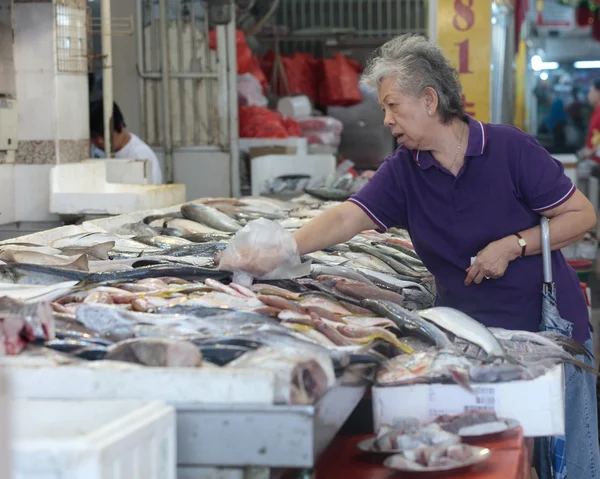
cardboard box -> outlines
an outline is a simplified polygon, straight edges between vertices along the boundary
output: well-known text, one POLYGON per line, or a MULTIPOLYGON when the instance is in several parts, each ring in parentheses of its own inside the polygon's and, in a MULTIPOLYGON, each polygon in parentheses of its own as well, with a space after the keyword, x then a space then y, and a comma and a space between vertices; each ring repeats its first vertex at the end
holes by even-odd
POLYGON ((523 426, 525 436, 531 437, 564 435, 565 426, 564 407, 564 382, 562 365, 558 365, 546 374, 533 380, 501 383, 484 383, 472 384, 475 395, 455 384, 423 384, 393 387, 373 387, 372 392, 374 423, 376 430, 383 424, 392 424, 395 418, 404 417, 415 417, 422 421, 430 421, 443 414, 456 414, 475 409, 485 409, 494 410, 499 417, 515 419, 523 426))
POLYGON ((275 155, 296 155, 298 149, 294 146, 266 146, 262 147, 253 147, 249 149, 249 155, 250 159, 262 156, 275 155))

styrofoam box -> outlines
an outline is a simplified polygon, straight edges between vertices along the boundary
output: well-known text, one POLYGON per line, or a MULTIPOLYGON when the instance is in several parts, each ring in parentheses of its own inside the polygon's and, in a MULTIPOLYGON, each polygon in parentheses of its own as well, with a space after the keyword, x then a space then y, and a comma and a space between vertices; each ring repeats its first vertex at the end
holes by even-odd
POLYGON ((443 414, 458 414, 469 410, 480 409, 494 410, 499 417, 514 419, 521 423, 525 435, 530 437, 563 435, 565 431, 563 366, 557 366, 546 374, 533 380, 498 383, 490 383, 472 384, 473 394, 455 384, 426 384, 392 387, 374 387, 372 391, 374 420, 376 431, 382 424, 392 424, 397 417, 415 417, 422 421, 430 421, 443 414))
POLYGON ((11 446, 13 479, 110 479, 114 478, 141 479, 175 479, 176 463, 175 413, 173 408, 161 402, 121 401, 82 401, 16 400, 11 405, 12 436, 11 446))

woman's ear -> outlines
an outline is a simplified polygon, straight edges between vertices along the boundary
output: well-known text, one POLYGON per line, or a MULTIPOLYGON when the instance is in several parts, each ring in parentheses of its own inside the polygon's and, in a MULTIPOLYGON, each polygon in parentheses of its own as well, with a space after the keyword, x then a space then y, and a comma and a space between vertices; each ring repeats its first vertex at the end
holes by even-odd
POLYGON ((437 92, 432 87, 426 87, 423 93, 423 97, 428 115, 431 116, 435 114, 437 110, 439 102, 437 92))

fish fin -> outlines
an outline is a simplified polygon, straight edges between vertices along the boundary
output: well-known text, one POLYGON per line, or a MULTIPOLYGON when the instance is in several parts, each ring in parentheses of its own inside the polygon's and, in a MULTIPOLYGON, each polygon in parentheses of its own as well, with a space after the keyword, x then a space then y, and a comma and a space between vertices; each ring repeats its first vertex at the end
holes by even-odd
POLYGON ((63 267, 67 269, 72 269, 87 272, 89 271, 89 267, 88 258, 86 254, 83 254, 74 261, 71 263, 64 266, 63 267))
POLYGON ((474 395, 474 392, 470 384, 470 380, 469 375, 467 370, 454 367, 450 367, 450 371, 452 379, 461 387, 474 395))
POLYGON ((0 260, 2 260, 9 263, 14 263, 18 262, 15 256, 13 251, 9 250, 3 250, 0 255, 0 260))

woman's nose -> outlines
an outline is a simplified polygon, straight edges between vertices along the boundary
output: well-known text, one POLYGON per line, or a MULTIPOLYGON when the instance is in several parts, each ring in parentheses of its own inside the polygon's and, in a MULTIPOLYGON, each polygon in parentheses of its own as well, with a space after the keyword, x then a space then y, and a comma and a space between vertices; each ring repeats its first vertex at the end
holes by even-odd
POLYGON ((393 115, 391 113, 387 112, 386 111, 384 118, 384 126, 388 127, 392 127, 394 123, 393 115))

